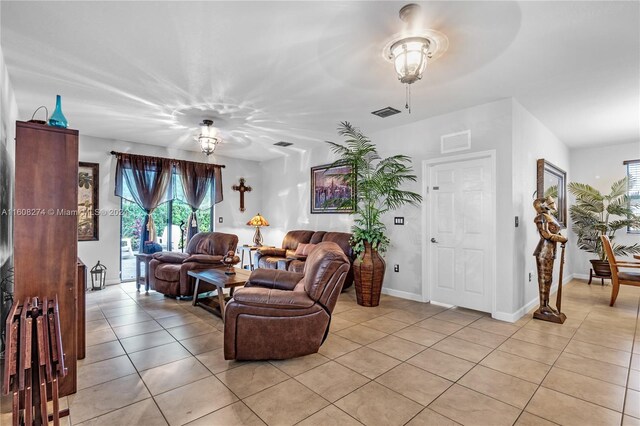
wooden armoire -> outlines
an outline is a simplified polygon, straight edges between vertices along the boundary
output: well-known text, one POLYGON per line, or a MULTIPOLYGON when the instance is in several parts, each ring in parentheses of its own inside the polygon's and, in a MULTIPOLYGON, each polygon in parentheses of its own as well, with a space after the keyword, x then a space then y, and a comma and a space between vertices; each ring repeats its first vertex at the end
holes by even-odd
POLYGON ((24 122, 16 122, 15 174, 14 257, 14 302, 22 304, 27 297, 51 298, 58 297, 62 340, 68 374, 60 382, 60 396, 76 393, 77 373, 77 306, 78 285, 77 272, 77 221, 78 187, 78 131, 24 122))

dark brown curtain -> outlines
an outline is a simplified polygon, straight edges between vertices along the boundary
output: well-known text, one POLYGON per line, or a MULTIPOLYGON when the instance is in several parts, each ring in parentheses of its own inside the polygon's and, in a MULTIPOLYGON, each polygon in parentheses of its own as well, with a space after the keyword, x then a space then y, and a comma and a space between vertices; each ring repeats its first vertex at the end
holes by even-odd
POLYGON ((198 209, 206 209, 223 200, 222 189, 221 167, 217 165, 184 161, 176 161, 176 168, 181 179, 182 187, 184 196, 183 200, 191 207, 191 212, 188 219, 187 226, 187 242, 198 232, 197 214, 196 213, 198 209))
POLYGON ((141 251, 146 241, 155 241, 156 235, 155 227, 151 215, 154 209, 159 205, 174 198, 174 193, 172 185, 173 169, 174 160, 157 157, 144 156, 122 153, 117 154, 115 195, 129 200, 139 205, 147 213, 145 219, 140 238, 141 251))

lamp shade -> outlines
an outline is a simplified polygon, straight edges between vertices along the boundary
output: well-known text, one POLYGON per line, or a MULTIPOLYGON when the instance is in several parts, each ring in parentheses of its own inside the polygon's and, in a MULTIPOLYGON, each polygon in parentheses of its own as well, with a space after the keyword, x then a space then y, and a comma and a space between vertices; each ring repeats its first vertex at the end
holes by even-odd
POLYGON ((247 223, 247 225, 252 226, 258 227, 265 226, 269 226, 269 224, 267 220, 258 213, 258 214, 250 219, 247 223))

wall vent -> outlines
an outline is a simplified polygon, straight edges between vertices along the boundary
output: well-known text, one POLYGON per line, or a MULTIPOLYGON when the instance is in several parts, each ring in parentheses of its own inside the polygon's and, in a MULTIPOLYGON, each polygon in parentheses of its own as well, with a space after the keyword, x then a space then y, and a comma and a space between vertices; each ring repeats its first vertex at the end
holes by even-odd
POLYGON ((292 145, 294 144, 290 142, 280 141, 276 143, 273 144, 276 146, 283 147, 287 147, 292 145))
POLYGON ((389 106, 376 111, 374 111, 371 113, 382 118, 385 118, 399 113, 402 112, 398 110, 389 106))
POLYGON ((441 154, 460 151, 469 150, 471 147, 470 134, 470 130, 467 130, 459 132, 443 135, 441 137, 441 154))

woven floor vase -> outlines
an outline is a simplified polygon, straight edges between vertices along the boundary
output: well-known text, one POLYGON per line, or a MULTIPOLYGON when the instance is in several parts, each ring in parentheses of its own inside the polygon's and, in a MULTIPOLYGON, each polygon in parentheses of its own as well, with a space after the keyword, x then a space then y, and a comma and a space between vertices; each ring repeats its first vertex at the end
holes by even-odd
POLYGON ((354 272, 354 279, 358 306, 374 307, 379 305, 381 290, 385 274, 386 264, 384 260, 377 250, 372 250, 370 243, 365 243, 365 251, 361 258, 359 255, 354 262, 353 266, 354 272))

